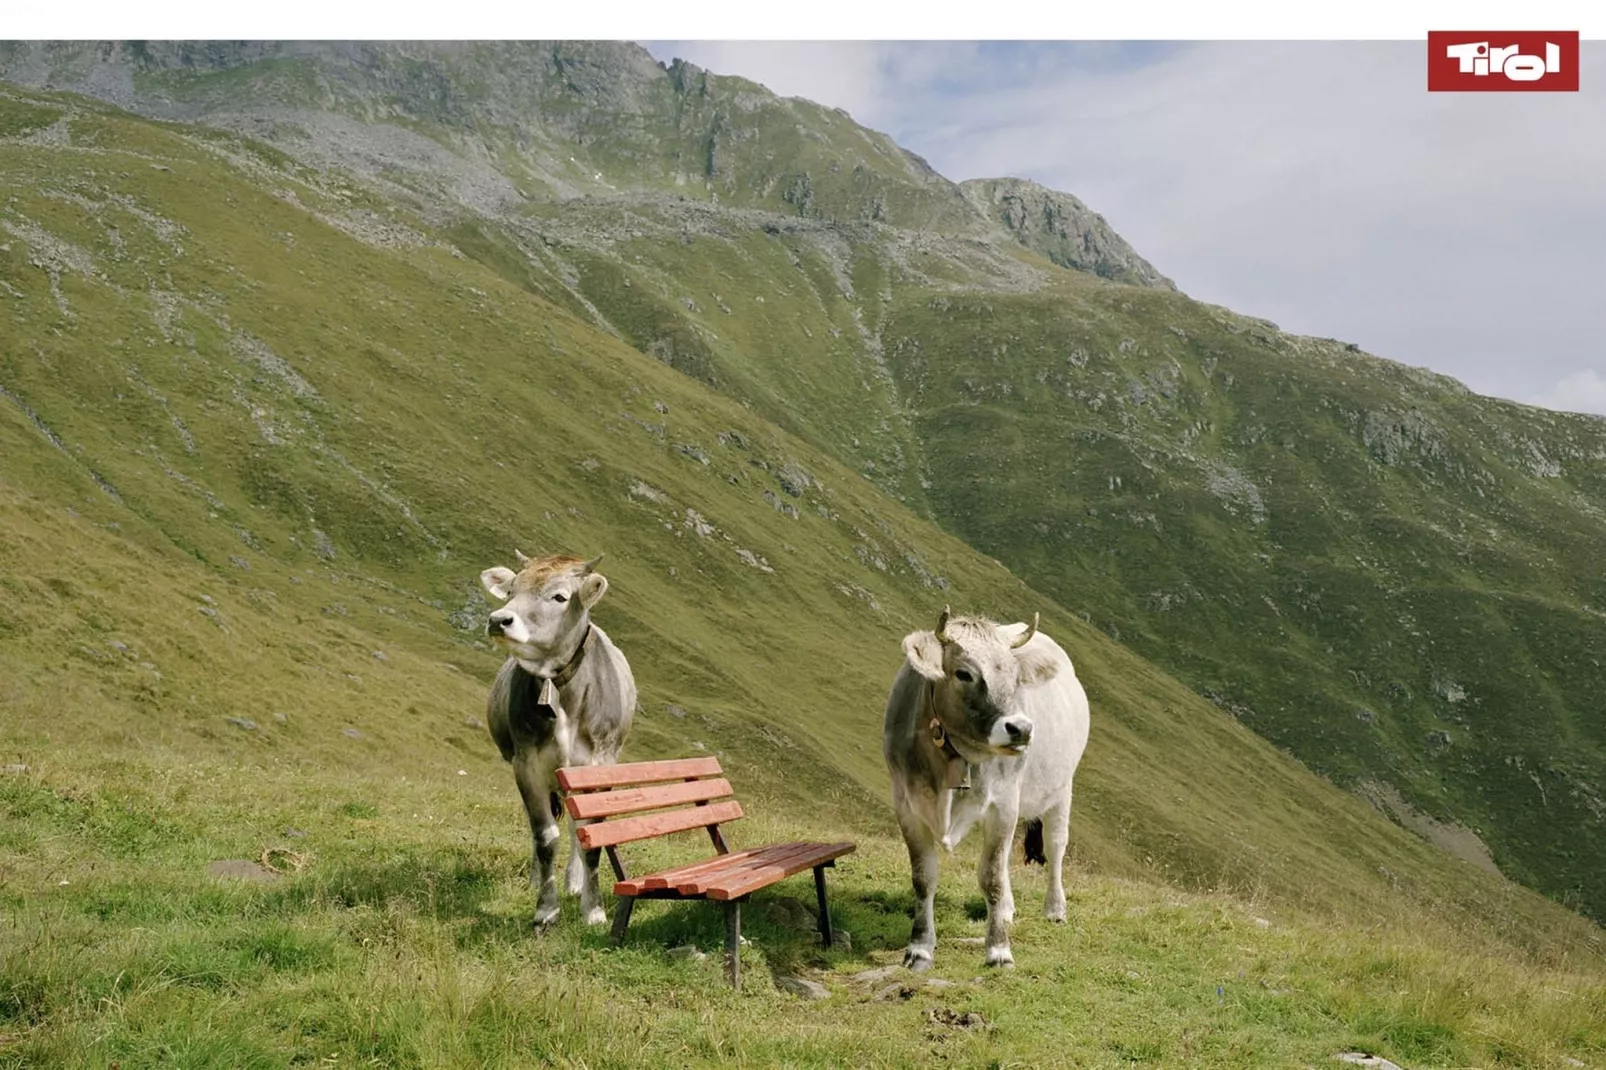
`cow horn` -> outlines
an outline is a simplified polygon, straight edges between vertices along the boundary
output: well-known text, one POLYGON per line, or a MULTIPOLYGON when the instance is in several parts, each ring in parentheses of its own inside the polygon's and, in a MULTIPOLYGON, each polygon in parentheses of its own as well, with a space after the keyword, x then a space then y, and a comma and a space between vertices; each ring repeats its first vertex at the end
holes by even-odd
POLYGON ((1033 622, 1026 632, 1019 638, 1010 644, 1012 649, 1016 649, 1022 647, 1031 640, 1037 630, 1040 619, 1040 614, 1034 612, 1033 622))
POLYGON ((521 566, 525 566, 529 564, 532 559, 516 548, 515 551, 515 555, 521 566))
POLYGON ((951 606, 945 605, 941 615, 939 621, 935 634, 938 640, 942 642, 947 642, 946 630, 946 626, 951 615, 951 606))
POLYGON ((603 558, 606 554, 600 553, 596 556, 583 564, 583 571, 588 574, 592 572, 603 558))

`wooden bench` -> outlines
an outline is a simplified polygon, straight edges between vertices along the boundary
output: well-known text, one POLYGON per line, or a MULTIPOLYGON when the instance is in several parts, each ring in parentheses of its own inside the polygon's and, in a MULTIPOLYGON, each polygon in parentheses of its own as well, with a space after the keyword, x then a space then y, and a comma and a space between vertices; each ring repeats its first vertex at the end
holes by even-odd
POLYGON ((582 848, 605 850, 617 878, 612 890, 618 901, 612 929, 614 943, 622 942, 637 898, 706 899, 725 903, 726 969, 733 987, 740 988, 740 906, 752 893, 812 867, 818 901, 818 923, 825 947, 832 946, 832 931, 825 890, 824 869, 855 849, 854 843, 789 842, 730 852, 719 826, 744 816, 714 757, 701 758, 562 768, 556 773, 570 817, 585 823, 576 830, 582 848), (616 849, 621 844, 701 828, 707 829, 716 854, 711 858, 635 878, 629 877, 616 849))

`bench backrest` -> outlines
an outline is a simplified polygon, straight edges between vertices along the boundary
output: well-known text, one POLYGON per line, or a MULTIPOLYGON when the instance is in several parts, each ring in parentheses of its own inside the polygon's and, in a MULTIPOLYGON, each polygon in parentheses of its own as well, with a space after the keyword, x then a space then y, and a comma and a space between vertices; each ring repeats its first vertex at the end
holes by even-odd
POLYGON ((743 817, 741 806, 732 797, 732 786, 723 778, 717 758, 707 757, 610 765, 567 767, 557 770, 558 785, 567 793, 565 805, 571 818, 600 819, 578 829, 578 839, 584 849, 597 849, 662 835, 715 825, 743 817))

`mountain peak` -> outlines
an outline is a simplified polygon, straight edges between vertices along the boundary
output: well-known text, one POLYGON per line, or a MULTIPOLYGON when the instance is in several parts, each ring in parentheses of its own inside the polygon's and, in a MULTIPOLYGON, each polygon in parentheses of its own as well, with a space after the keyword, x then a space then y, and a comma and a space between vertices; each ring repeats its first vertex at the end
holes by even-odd
POLYGON ((1175 291, 1177 286, 1139 255, 1105 220, 1076 197, 1024 178, 972 179, 959 184, 968 199, 989 220, 1004 227, 1021 244, 1065 268, 1087 272, 1115 281, 1175 291))

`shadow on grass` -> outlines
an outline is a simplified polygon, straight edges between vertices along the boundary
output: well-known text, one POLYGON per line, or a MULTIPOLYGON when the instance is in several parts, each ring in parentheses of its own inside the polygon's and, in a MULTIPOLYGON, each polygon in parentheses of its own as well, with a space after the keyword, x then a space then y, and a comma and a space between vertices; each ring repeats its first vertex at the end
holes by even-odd
MULTIPOLYGON (((457 950, 471 954, 494 948, 526 948, 566 958, 577 953, 585 957, 614 948, 610 931, 617 900, 610 894, 608 873, 601 872, 608 922, 593 927, 581 924, 577 896, 562 894, 560 918, 548 932, 538 932, 533 925, 534 894, 524 883, 510 896, 509 877, 526 872, 509 857, 487 856, 482 849, 461 846, 395 854, 389 858, 331 861, 263 892, 257 909, 282 916, 328 909, 375 912, 364 931, 398 912, 447 925, 457 950)), ((778 974, 874 965, 873 952, 901 950, 907 940, 915 903, 911 891, 864 887, 828 874, 827 891, 833 929, 848 934, 848 945, 822 946, 811 875, 805 872, 759 891, 741 904, 744 969, 762 964, 778 974)), ((722 965, 724 950, 724 904, 705 900, 639 900, 622 947, 663 960, 678 957, 674 949, 691 945, 722 965)), ((972 918, 986 915, 979 896, 954 904, 939 892, 939 908, 944 914, 955 907, 972 918)))

